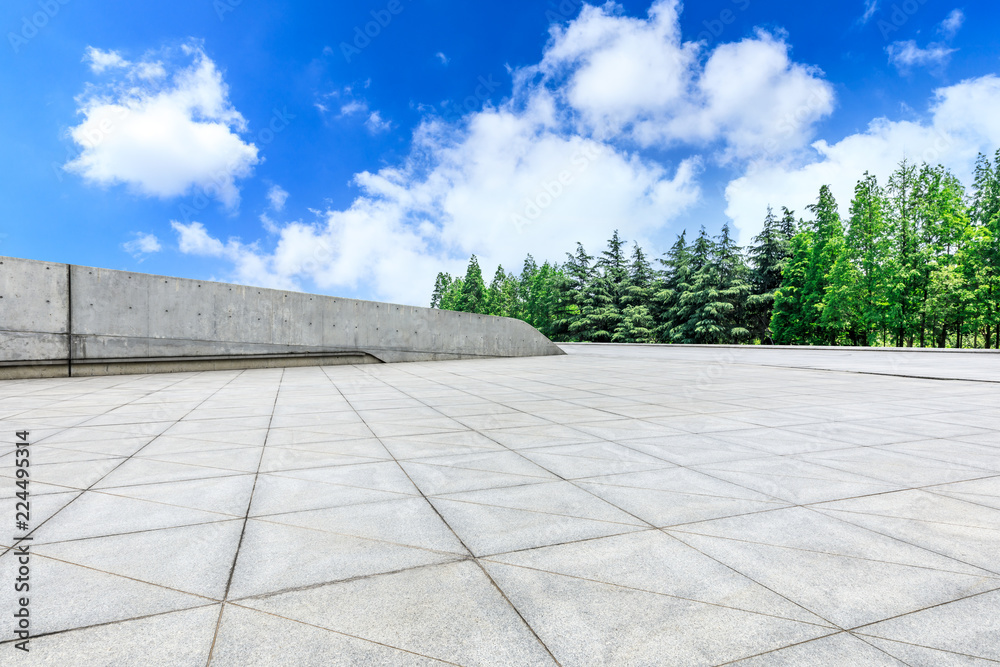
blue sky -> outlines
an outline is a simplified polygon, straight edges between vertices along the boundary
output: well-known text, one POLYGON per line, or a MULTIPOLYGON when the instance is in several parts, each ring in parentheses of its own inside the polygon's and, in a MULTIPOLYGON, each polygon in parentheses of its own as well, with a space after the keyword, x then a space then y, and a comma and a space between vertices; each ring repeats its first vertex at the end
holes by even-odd
POLYGON ((0 191, 4 204, 0 254, 46 260, 426 305, 437 270, 462 272, 470 254, 478 254, 488 274, 499 264, 517 271, 526 253, 558 261, 580 241, 595 253, 615 228, 655 253, 666 249, 680 230, 733 224, 744 244, 755 234, 768 204, 802 210, 828 182, 846 211, 852 186, 867 168, 883 178, 901 158, 943 163, 966 179, 977 152, 1000 149, 1000 7, 991 2, 851 0, 824 4, 730 0, 682 4, 668 0, 591 5, 575 2, 460 3, 447 0, 391 0, 368 2, 268 2, 249 0, 176 0, 170 3, 10 0, 2 5, 0 191))

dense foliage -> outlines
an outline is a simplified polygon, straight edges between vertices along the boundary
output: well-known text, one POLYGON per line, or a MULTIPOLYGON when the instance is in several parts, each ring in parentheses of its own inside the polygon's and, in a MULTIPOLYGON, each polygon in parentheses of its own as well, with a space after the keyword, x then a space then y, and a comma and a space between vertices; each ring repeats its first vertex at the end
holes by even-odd
POLYGON ((883 186, 868 172, 858 181, 847 215, 843 217, 829 187, 823 187, 804 221, 785 208, 779 215, 769 208, 761 232, 746 250, 737 246, 727 225, 713 238, 703 229, 690 241, 685 231, 655 264, 637 244, 630 248, 615 230, 605 250, 593 257, 579 243, 563 264, 544 262, 540 267, 529 254, 519 276, 499 268, 487 287, 474 255, 463 278, 438 274, 431 307, 521 318, 554 340, 641 343, 767 343, 786 344, 1000 348, 1000 150, 993 160, 980 154, 970 192, 945 167, 902 162, 883 186))

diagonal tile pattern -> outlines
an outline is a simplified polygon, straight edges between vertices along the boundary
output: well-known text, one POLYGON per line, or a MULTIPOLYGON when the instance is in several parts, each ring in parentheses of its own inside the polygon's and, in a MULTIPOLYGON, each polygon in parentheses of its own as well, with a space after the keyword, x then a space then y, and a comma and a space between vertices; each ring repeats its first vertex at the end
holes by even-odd
MULTIPOLYGON (((995 355, 888 352, 867 356, 828 351, 569 346, 564 357, 15 381, 0 383, 0 428, 32 431, 32 665, 814 665, 986 665, 1000 660, 1000 380, 995 355)), ((0 502, 12 509, 16 493, 12 449, 0 448, 0 502)), ((0 586, 7 590, 19 568, 8 532, 0 535, 0 586)), ((11 623, 0 627, 0 665, 13 654, 11 623)), ((0 597, 0 614, 9 619, 15 600, 0 597)))

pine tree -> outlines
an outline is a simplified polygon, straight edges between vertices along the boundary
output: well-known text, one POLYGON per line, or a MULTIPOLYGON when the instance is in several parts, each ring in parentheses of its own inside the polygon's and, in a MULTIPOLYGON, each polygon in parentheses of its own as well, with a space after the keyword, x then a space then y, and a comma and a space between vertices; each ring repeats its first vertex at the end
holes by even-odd
POLYGON ((812 224, 813 238, 810 258, 805 277, 805 283, 802 291, 804 323, 811 332, 809 343, 819 345, 831 345, 836 343, 839 331, 823 324, 822 316, 826 303, 826 293, 832 271, 843 244, 843 230, 837 204, 829 186, 823 185, 816 203, 807 208, 815 216, 812 224))
POLYGON ((813 253, 814 232, 804 229, 793 237, 790 245, 788 261, 783 272, 782 284, 775 294, 774 309, 770 326, 775 344, 782 345, 810 344, 813 333, 810 326, 810 316, 806 311, 805 291, 807 274, 813 253))
POLYGON ((679 235, 671 248, 658 260, 663 268, 661 272, 662 276, 654 285, 650 301, 650 309, 655 323, 654 336, 656 341, 668 343, 673 341, 672 330, 681 323, 678 317, 679 299, 682 292, 681 285, 688 282, 691 269, 691 252, 686 240, 686 230, 679 235))
POLYGON ((770 325, 776 292, 781 285, 783 270, 789 259, 791 239, 794 235, 795 227, 794 216, 787 208, 783 209, 784 217, 779 221, 769 205, 762 232, 753 239, 754 245, 749 248, 751 291, 747 298, 747 327, 752 338, 764 343, 772 339, 770 325))
POLYGON ((986 348, 993 346, 1000 350, 1000 151, 997 151, 995 166, 986 155, 980 155, 975 166, 971 212, 972 224, 978 229, 971 237, 975 256, 967 258, 969 267, 975 267, 973 289, 976 318, 982 330, 986 348))
POLYGON ((920 277, 919 254, 919 236, 917 228, 917 200, 916 196, 917 174, 916 166, 904 159, 890 177, 886 190, 888 205, 888 235, 891 243, 887 266, 889 307, 888 316, 888 329, 894 337, 894 346, 899 347, 913 344, 920 301, 917 288, 920 277))
POLYGON ((887 253, 885 212, 886 204, 884 195, 874 176, 866 172, 863 179, 857 183, 850 211, 851 216, 841 252, 834 265, 827 288, 826 303, 821 320, 821 327, 828 331, 841 331, 847 342, 856 346, 868 346, 876 343, 876 335, 884 319, 886 292, 886 284, 882 260, 887 253))
POLYGON ((476 254, 472 255, 459 293, 457 309, 464 312, 486 314, 486 288, 476 254))
POLYGON ((439 272, 436 278, 430 306, 432 308, 440 308, 442 300, 453 280, 449 273, 439 272))

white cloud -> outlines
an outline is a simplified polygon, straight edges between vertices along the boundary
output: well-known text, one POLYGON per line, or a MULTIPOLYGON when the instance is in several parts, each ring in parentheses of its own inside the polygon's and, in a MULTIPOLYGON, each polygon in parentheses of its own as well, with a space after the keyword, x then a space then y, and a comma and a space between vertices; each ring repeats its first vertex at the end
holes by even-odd
POLYGON ((123 244, 123 249, 127 252, 138 258, 144 255, 159 252, 162 248, 160 241, 155 235, 146 233, 136 233, 134 239, 123 244))
MULTIPOLYGON (((182 236, 182 250, 225 258, 236 266, 237 279, 247 265, 259 268, 266 280, 303 281, 329 292, 361 287, 377 298, 426 305, 437 271, 463 272, 470 253, 477 253, 487 274, 500 262, 509 270, 518 269, 526 253, 557 261, 579 241, 596 252, 616 227, 625 238, 647 245, 700 199, 699 175, 703 161, 714 159, 742 163, 747 157, 807 150, 817 122, 833 110, 834 92, 818 70, 792 61, 784 36, 763 32, 710 50, 702 43, 681 42, 676 0, 657 0, 646 18, 630 18, 617 5, 584 6, 579 16, 563 27, 555 26, 540 64, 511 71, 515 85, 511 97, 465 115, 455 124, 430 116, 415 129, 410 155, 400 164, 354 177, 360 194, 347 209, 320 211, 315 220, 278 225, 268 218, 261 223, 278 234, 273 250, 212 238, 203 227, 174 226, 182 236), (639 151, 644 148, 687 148, 690 157, 670 163, 644 158, 639 151)), ((372 118, 365 102, 348 97, 337 100, 342 115, 372 118)))
POLYGON ((931 43, 925 48, 920 48, 914 40, 894 42, 886 48, 889 60, 900 72, 906 72, 915 67, 923 66, 930 67, 940 67, 948 62, 950 55, 957 50, 938 43, 931 43))
MULTIPOLYGON (((364 124, 370 133, 376 134, 390 130, 392 127, 392 122, 384 119, 379 111, 370 109, 368 102, 363 99, 355 99, 341 105, 339 117, 344 118, 359 116, 365 116, 364 124)), ((349 87, 345 92, 350 95, 349 87)), ((326 111, 325 107, 320 111, 326 111)))
POLYGON ((271 209, 277 212, 282 211, 289 196, 288 192, 278 185, 273 185, 268 191, 267 195, 271 209))
POLYGON ((237 206, 239 199, 238 180, 249 175, 259 160, 257 146, 244 141, 239 134, 247 129, 246 119, 230 104, 227 87, 213 61, 197 46, 185 46, 182 52, 190 64, 176 69, 171 77, 161 61, 148 61, 126 65, 123 79, 106 86, 90 87, 78 101, 83 121, 69 131, 72 139, 81 149, 79 156, 65 165, 66 170, 79 174, 88 181, 103 186, 124 183, 143 195, 165 198, 179 196, 200 188, 229 207, 237 206))
POLYGON ((444 65, 449 65, 450 59, 442 52, 436 52, 435 57, 444 65))
POLYGON ((863 14, 859 21, 862 24, 867 24, 868 22, 874 15, 878 9, 878 0, 865 0, 865 9, 863 14))
POLYGON ((256 244, 244 245, 239 239, 231 238, 225 243, 209 235, 203 224, 199 222, 192 222, 188 224, 172 221, 171 225, 178 235, 178 248, 182 253, 206 257, 225 259, 233 265, 233 279, 240 283, 280 289, 300 289, 298 284, 291 276, 275 274, 271 269, 273 262, 261 253, 256 244))
POLYGON ((740 230, 741 243, 747 243, 760 229, 767 206, 787 206, 806 218, 805 206, 814 202, 822 185, 831 185, 843 215, 847 214, 855 183, 867 169, 884 183, 903 157, 914 163, 942 164, 951 169, 966 183, 970 182, 974 162, 978 152, 991 153, 1000 143, 1000 116, 993 111, 1000 105, 1000 78, 990 75, 936 90, 931 102, 929 116, 925 121, 875 119, 864 132, 848 136, 833 144, 823 141, 815 142, 812 158, 805 161, 754 164, 745 175, 731 182, 725 191, 728 204, 726 212, 740 230))
POLYGON ((88 46, 85 51, 83 61, 89 63, 91 70, 95 73, 100 74, 109 69, 116 69, 128 67, 131 64, 121 56, 119 52, 115 51, 103 51, 92 46, 88 46))
POLYGON ((379 111, 372 111, 365 123, 365 126, 374 134, 380 133, 390 130, 392 127, 392 123, 383 119, 379 111))
POLYGON ((734 43, 723 44, 706 54, 702 44, 681 41, 678 15, 679 3, 675 0, 659 0, 651 6, 647 20, 620 16, 614 6, 584 6, 578 18, 564 28, 554 27, 551 42, 539 67, 524 70, 523 78, 543 74, 555 94, 577 113, 581 129, 604 139, 627 138, 644 147, 721 143, 725 159, 744 158, 766 152, 793 150, 806 144, 816 122, 832 112, 834 94, 818 69, 792 62, 784 38, 758 29, 754 36, 734 43))
POLYGON ((961 9, 953 9, 939 27, 940 32, 948 39, 953 38, 958 32, 964 23, 965 15, 961 9))

